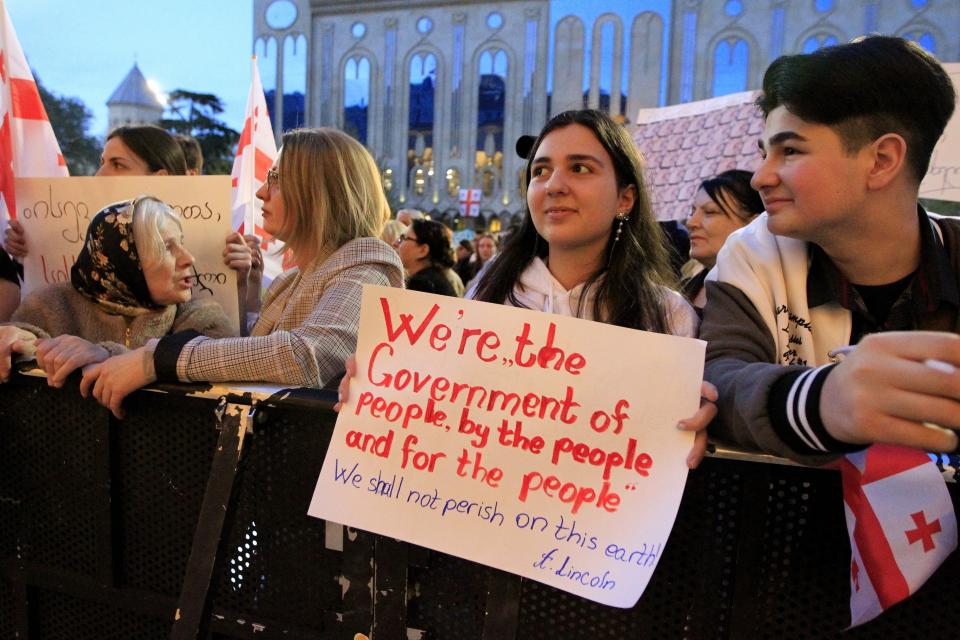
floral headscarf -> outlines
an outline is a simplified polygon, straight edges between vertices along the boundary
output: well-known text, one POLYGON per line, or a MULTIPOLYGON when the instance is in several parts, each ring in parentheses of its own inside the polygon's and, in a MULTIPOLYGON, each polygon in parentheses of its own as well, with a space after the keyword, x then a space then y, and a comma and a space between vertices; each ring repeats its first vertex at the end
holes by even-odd
POLYGON ((116 203, 109 205, 96 214, 89 224, 84 244, 71 270, 71 282, 76 290, 112 314, 137 315, 160 307, 152 301, 134 240, 133 225, 133 213, 137 200, 116 203))

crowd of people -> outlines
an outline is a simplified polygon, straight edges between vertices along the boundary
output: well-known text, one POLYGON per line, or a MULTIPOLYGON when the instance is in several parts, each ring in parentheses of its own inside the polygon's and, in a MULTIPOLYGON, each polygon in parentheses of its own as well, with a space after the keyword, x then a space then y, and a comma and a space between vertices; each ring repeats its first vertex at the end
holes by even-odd
MULTIPOLYGON (((559 113, 523 145, 525 211, 519 225, 499 238, 486 233, 456 241, 450 228, 408 208, 391 215, 375 161, 357 141, 333 129, 300 129, 284 134, 280 152, 257 196, 263 203, 264 228, 294 254, 298 265, 260 291, 262 257, 257 239, 233 233, 225 239, 224 262, 237 272, 242 311, 259 314, 248 335, 231 336, 223 312, 191 299, 190 256, 175 216, 163 203, 147 196, 111 205, 92 220, 69 282, 39 290, 20 301, 15 262, 0 254, 0 338, 0 380, 9 377, 13 358, 34 356, 55 387, 80 368, 82 394, 91 394, 120 417, 126 395, 154 381, 259 381, 324 388, 342 378, 340 396, 348 397, 363 284, 376 284, 525 308, 642 330, 705 339, 708 344, 701 408, 677 427, 697 433, 687 464, 695 467, 705 451, 707 432, 743 445, 812 463, 877 442, 897 443, 939 451, 954 451, 960 426, 960 256, 960 222, 928 214, 918 203, 918 188, 934 148, 955 108, 955 91, 940 63, 903 38, 872 36, 807 54, 782 56, 767 69, 758 106, 765 119, 757 171, 730 170, 701 182, 686 217, 690 257, 681 282, 671 264, 669 239, 658 224, 644 179, 643 158, 626 129, 596 110, 559 113)), ((188 163, 189 145, 154 127, 122 127, 108 135, 98 175, 181 175, 202 170, 196 159, 188 163)), ((5 235, 6 252, 20 260, 29 252, 29 239, 14 221, 5 235)))

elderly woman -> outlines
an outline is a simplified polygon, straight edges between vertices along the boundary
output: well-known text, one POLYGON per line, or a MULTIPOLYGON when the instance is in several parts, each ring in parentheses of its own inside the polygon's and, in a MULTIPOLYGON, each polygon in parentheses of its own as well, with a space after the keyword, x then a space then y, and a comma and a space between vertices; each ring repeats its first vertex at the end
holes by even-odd
POLYGON ((323 387, 341 373, 343 360, 355 350, 363 284, 403 287, 402 268, 396 252, 378 238, 390 214, 375 161, 361 144, 346 134, 332 129, 303 129, 284 133, 282 151, 257 195, 263 202, 264 229, 292 250, 299 266, 276 277, 266 294, 261 313, 248 338, 211 339, 185 332, 149 342, 144 348, 112 358, 86 370, 80 392, 93 395, 120 417, 122 399, 130 392, 156 380, 175 381, 261 381, 296 386, 323 387))
POLYGON ((71 281, 49 285, 28 295, 12 317, 12 324, 0 326, 0 380, 8 377, 13 352, 31 355, 35 346, 38 364, 45 369, 51 386, 60 386, 68 375, 76 369, 143 345, 151 338, 158 338, 172 332, 191 330, 216 337, 230 335, 229 322, 217 303, 191 299, 193 257, 184 246, 179 220, 170 207, 153 197, 141 197, 134 200, 110 205, 99 212, 90 222, 84 244, 71 270, 71 281))
MULTIPOLYGON (((173 135, 154 125, 118 126, 107 135, 101 155, 101 163, 96 175, 101 177, 122 176, 182 176, 191 174, 182 146, 173 135)), ((252 286, 248 287, 247 283, 253 261, 250 245, 257 244, 254 236, 243 237, 235 232, 227 236, 223 253, 224 264, 237 272, 239 297, 241 301, 240 327, 245 326, 244 309, 255 309, 259 303, 259 272, 251 276, 252 286)), ((22 260, 28 253, 28 242, 21 223, 15 219, 10 221, 5 234, 4 247, 11 256, 22 260)))

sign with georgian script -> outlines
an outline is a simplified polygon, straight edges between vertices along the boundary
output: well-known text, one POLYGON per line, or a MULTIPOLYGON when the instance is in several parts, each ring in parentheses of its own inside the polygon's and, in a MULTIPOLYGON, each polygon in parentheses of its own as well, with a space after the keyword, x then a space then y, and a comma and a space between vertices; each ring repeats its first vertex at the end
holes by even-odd
POLYGON ((230 176, 148 176, 130 177, 16 178, 17 217, 23 225, 29 252, 25 260, 25 293, 51 283, 69 281, 71 267, 83 245, 89 220, 108 204, 144 195, 151 195, 169 204, 180 218, 186 247, 194 257, 195 282, 193 292, 194 297, 210 297, 221 305, 239 336, 238 302, 235 273, 224 265, 222 255, 225 240, 231 231, 230 176))
POLYGON ((356 375, 351 382, 349 402, 342 407, 308 514, 399 539, 511 572, 608 605, 630 608, 639 599, 664 551, 682 494, 693 435, 676 429, 677 421, 693 415, 698 408, 705 347, 701 341, 640 331, 522 309, 368 285, 363 295, 356 375))
MULTIPOLYGON (((956 109, 952 117, 932 154, 928 171, 920 186, 919 196, 923 198, 960 202, 960 113, 956 109)), ((960 63, 949 63, 943 65, 949 74, 958 93, 960 93, 960 63)))

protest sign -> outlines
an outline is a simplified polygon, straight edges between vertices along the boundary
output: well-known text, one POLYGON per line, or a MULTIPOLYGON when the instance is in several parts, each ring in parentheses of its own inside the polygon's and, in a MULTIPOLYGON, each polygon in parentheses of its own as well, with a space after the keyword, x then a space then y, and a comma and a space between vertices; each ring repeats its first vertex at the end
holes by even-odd
POLYGON ((644 174, 658 220, 683 220, 688 214, 697 189, 703 180, 730 169, 754 170, 759 164, 757 141, 763 130, 762 115, 754 104, 758 91, 733 94, 712 99, 659 108, 641 109, 638 114, 632 136, 646 160, 644 174))
MULTIPOLYGON (((934 149, 926 176, 920 185, 919 194, 922 198, 960 202, 960 111, 955 111, 944 133, 934 149)), ((943 65, 949 74, 958 93, 960 93, 960 63, 949 63, 943 65)))
POLYGON ((351 381, 350 398, 341 411, 309 509, 310 515, 414 543, 521 575, 604 604, 628 608, 637 602, 664 550, 677 511, 687 473, 685 459, 693 442, 693 434, 676 430, 678 420, 693 415, 698 407, 705 343, 522 309, 369 285, 364 287, 357 358, 359 374, 351 381))
POLYGON ((239 333, 238 304, 235 273, 223 264, 224 240, 231 231, 230 180, 228 176, 151 176, 133 177, 16 178, 17 218, 22 222, 30 250, 25 260, 25 293, 47 284, 69 281, 71 268, 83 244, 89 220, 106 205, 141 195, 151 195, 169 204, 180 217, 186 247, 195 258, 195 281, 193 292, 194 297, 211 297, 222 306, 235 331, 239 333))

